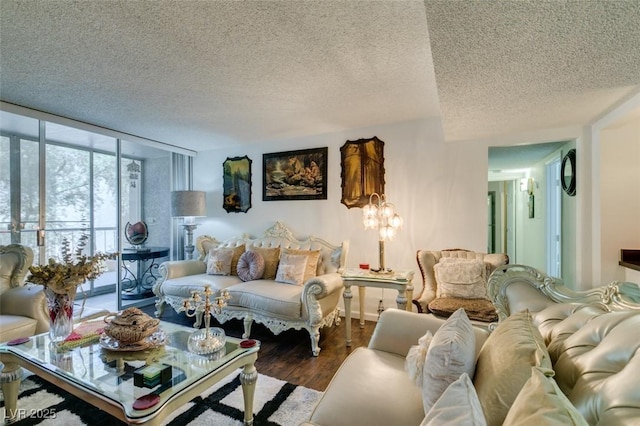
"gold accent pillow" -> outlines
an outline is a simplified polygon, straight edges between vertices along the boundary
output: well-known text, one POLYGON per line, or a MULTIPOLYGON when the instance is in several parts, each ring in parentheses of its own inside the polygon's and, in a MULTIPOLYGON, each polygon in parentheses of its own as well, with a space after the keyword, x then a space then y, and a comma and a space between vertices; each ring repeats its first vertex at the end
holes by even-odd
POLYGON ((264 272, 261 279, 275 280, 278 267, 279 260, 280 254, 280 247, 261 247, 251 246, 246 249, 256 252, 260 254, 264 260, 264 272))
POLYGON ((303 255, 307 256, 307 261, 304 276, 303 282, 305 282, 311 278, 315 277, 317 274, 317 268, 319 259, 321 254, 320 250, 310 251, 312 250, 303 250, 286 248, 281 252, 285 254, 298 255, 303 255))
POLYGON ((239 245, 241 246, 232 247, 233 252, 233 256, 231 262, 231 275, 233 275, 237 276, 237 266, 240 256, 244 253, 245 249, 245 245, 239 245))
POLYGON ((484 343, 479 353, 473 382, 483 409, 488 424, 502 424, 510 408, 526 382, 531 376, 531 367, 540 367, 552 369, 550 358, 542 337, 537 328, 533 325, 531 315, 527 310, 512 315, 498 325, 484 343))
POLYGON ((513 403, 504 421, 503 426, 530 424, 538 426, 573 425, 588 425, 586 421, 559 388, 553 377, 553 370, 547 370, 537 367, 531 367, 531 376, 527 381, 513 403))

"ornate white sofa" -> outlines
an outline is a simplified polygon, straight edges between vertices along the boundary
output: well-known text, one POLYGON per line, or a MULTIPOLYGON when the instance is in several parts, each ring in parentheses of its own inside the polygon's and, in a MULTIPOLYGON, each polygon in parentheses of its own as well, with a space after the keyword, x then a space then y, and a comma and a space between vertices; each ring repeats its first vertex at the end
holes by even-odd
MULTIPOLYGON (((637 380, 640 369, 640 288, 634 283, 614 283, 585 292, 570 291, 551 278, 529 267, 518 265, 498 267, 489 280, 489 289, 501 321, 488 328, 473 327, 477 355, 497 341, 486 340, 499 335, 508 339, 493 351, 495 356, 488 363, 499 365, 504 370, 495 380, 503 383, 492 396, 495 403, 481 397, 482 409, 488 425, 517 425, 522 424, 555 425, 560 424, 613 426, 640 424, 640 388, 637 380), (514 324, 514 320, 526 317, 533 326, 531 335, 538 334, 546 353, 538 357, 539 349, 531 353, 531 364, 540 363, 537 367, 504 365, 510 363, 509 349, 520 350, 516 341, 524 330, 498 326, 514 324), (501 420, 494 420, 498 410, 502 410, 501 420), (541 378, 539 371, 544 371, 544 381, 535 382, 541 378)), ((356 349, 344 362, 329 385, 306 425, 346 425, 361 424, 374 425, 462 424, 452 420, 430 423, 424 409, 421 391, 410 379, 405 367, 407 353, 429 329, 434 334, 445 321, 430 314, 421 314, 389 309, 382 313, 368 347, 356 349)), ((479 375, 482 354, 478 355, 473 386, 479 396, 490 380, 479 375)), ((445 415, 462 416, 468 411, 454 404, 445 415)), ((472 425, 485 424, 476 418, 472 425)))
POLYGON ((33 261, 33 251, 29 247, 17 244, 12 244, 5 246, 0 246, 0 342, 8 341, 17 338, 30 336, 47 331, 49 327, 49 319, 43 287, 24 283, 24 279, 33 261))
MULTIPOLYGON (((161 277, 152 288, 156 296, 156 316, 161 317, 165 304, 170 305, 177 313, 185 310, 183 303, 193 290, 201 291, 205 285, 210 285, 215 292, 226 288, 230 297, 225 308, 213 315, 221 324, 230 319, 241 319, 245 322, 243 338, 249 338, 253 320, 262 324, 276 335, 287 329, 304 329, 309 332, 313 356, 317 356, 320 351, 319 342, 320 328, 340 322, 338 305, 343 289, 341 273, 345 265, 348 251, 348 240, 337 246, 315 237, 299 240, 282 223, 277 222, 260 237, 254 238, 246 234, 221 242, 210 236, 200 236, 195 243, 199 254, 198 260, 164 262, 159 269, 161 277), (321 251, 315 277, 309 279, 301 286, 281 283, 271 279, 260 279, 244 282, 236 275, 206 275, 206 258, 211 248, 233 247, 253 247, 291 249, 321 251)), ((202 317, 202 312, 198 312, 194 326, 199 327, 202 317)))

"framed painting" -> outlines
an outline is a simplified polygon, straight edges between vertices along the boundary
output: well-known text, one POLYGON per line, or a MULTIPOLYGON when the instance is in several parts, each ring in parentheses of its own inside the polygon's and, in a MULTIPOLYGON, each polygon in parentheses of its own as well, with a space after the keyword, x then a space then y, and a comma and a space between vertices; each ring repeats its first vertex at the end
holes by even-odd
POLYGON ((374 193, 384 194, 384 142, 374 136, 373 138, 346 142, 340 149, 341 153, 342 202, 347 208, 362 207, 368 204, 370 195, 374 193))
POLYGON ((304 200, 327 199, 327 159, 328 147, 263 154, 263 201, 286 200, 304 200))
POLYGON ((246 213, 251 207, 251 168, 252 160, 247 156, 228 158, 223 162, 223 207, 227 213, 238 213, 242 212, 246 213))

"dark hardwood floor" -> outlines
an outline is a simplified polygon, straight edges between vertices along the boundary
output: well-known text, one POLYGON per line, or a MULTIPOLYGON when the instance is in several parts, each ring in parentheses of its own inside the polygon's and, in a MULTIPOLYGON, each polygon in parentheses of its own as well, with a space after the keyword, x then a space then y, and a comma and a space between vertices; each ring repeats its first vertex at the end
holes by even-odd
MULTIPOLYGON (((358 319, 352 319, 352 347, 346 347, 345 336, 345 320, 341 317, 342 321, 339 326, 326 327, 321 330, 320 345, 321 351, 318 357, 312 356, 309 333, 304 330, 287 330, 276 336, 261 324, 252 324, 251 338, 261 341, 261 347, 256 365, 258 372, 273 377, 295 384, 318 390, 324 391, 335 373, 346 358, 356 347, 367 346, 376 323, 366 320, 364 328, 360 328, 358 319)), ((223 328, 228 336, 240 338, 243 330, 242 321, 238 320, 231 320, 223 324, 218 324, 214 319, 211 325, 223 328)), ((183 314, 177 314, 168 306, 160 319, 191 326, 194 319, 188 318, 183 314)), ((153 315, 155 307, 142 308, 148 315, 153 315)))

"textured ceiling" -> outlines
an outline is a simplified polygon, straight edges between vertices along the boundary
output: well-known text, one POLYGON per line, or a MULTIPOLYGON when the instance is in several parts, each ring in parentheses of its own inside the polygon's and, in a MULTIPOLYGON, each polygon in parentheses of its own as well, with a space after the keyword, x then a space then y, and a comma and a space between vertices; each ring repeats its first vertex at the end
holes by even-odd
POLYGON ((4 101, 187 148, 203 150, 235 143, 253 143, 442 116, 446 140, 489 139, 556 127, 585 125, 640 86, 640 2, 636 1, 499 1, 277 1, 114 1, 0 0, 0 98, 4 101))

